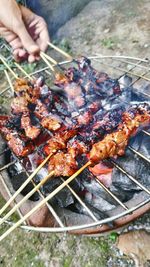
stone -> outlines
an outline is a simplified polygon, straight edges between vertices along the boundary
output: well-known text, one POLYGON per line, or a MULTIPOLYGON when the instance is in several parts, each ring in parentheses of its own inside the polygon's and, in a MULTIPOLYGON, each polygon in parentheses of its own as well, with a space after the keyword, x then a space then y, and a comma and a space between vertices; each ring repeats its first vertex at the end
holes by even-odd
POLYGON ((118 243, 117 246, 121 251, 122 252, 128 256, 132 257, 135 262, 136 266, 143 267, 144 267, 147 261, 150 260, 150 234, 143 230, 139 230, 141 231, 133 231, 120 235, 118 239, 118 243))

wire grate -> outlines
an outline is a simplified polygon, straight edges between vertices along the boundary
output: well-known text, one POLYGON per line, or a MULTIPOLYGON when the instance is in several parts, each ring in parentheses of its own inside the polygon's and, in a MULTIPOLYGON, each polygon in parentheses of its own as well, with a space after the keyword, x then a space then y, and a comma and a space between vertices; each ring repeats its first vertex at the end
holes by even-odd
MULTIPOLYGON (((51 232, 59 232, 76 230, 88 228, 98 226, 114 221, 119 218, 131 213, 150 202, 150 193, 149 189, 144 186, 118 164, 117 161, 111 160, 112 164, 123 173, 143 190, 148 194, 146 200, 141 201, 135 206, 129 207, 124 203, 117 198, 108 188, 97 179, 96 180, 99 186, 101 186, 107 193, 111 197, 116 201, 119 206, 121 206, 122 210, 114 216, 109 217, 101 220, 98 220, 93 213, 80 197, 66 181, 65 187, 67 187, 79 203, 86 209, 87 213, 91 220, 88 224, 86 222, 82 225, 74 225, 68 226, 63 223, 52 206, 46 200, 46 204, 50 212, 53 216, 57 222, 56 227, 42 227, 22 226, 23 229, 27 229, 36 231, 51 232)), ((135 85, 135 89, 138 82, 142 80, 150 83, 150 63, 148 59, 130 58, 132 57, 98 56, 89 57, 94 63, 100 67, 98 69, 104 68, 108 67, 107 73, 109 73, 109 69, 116 75, 121 79, 125 74, 133 78, 130 86, 135 85), (143 74, 137 74, 141 72, 143 74)), ((10 166, 16 163, 16 161, 14 161, 1 167, 0 170, 1 175, 0 176, 8 191, 11 194, 3 176, 3 171, 7 170, 10 166)), ((44 67, 33 72, 28 75, 33 76, 41 74, 46 75, 50 73, 49 71, 49 67, 44 67)), ((133 153, 150 163, 150 159, 130 146, 127 148, 133 153)), ((3 95, 12 89, 8 86, 7 88, 0 92, 0 95, 3 95)), ((61 66, 69 65, 71 61, 65 61, 58 64, 61 66)), ((38 191, 42 200, 46 199, 39 188, 38 191)), ((150 137, 149 132, 143 129, 143 133, 150 137)), ((2 150, 4 151, 0 151, 0 156, 3 156, 7 150, 2 150)), ((143 92, 148 98, 150 95, 143 92)), ((62 186, 64 182, 62 178, 62 186)), ((34 187, 36 186, 32 180, 34 187)), ((19 211, 20 219, 21 217, 20 213, 19 211)), ((49 79, 51 80, 52 75, 49 79)), ((26 172, 28 176, 30 175, 26 172)), ((11 221, 7 223, 12 223, 11 221)))

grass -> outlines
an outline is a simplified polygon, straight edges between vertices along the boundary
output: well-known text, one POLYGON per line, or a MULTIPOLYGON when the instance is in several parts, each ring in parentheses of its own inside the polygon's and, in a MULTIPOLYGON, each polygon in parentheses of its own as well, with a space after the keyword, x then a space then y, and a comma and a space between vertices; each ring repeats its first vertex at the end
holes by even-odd
POLYGON ((101 40, 101 45, 106 48, 109 49, 113 50, 113 48, 114 50, 119 42, 119 39, 116 37, 107 37, 109 38, 105 38, 101 40))
POLYGON ((65 38, 61 39, 60 41, 54 40, 53 41, 54 45, 58 46, 60 48, 66 52, 70 54, 72 53, 72 52, 69 39, 65 38))

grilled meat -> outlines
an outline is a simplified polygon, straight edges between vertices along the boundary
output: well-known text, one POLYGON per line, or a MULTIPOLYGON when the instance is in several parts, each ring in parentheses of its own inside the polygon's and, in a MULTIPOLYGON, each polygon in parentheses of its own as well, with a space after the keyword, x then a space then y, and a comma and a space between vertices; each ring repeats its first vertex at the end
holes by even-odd
POLYGON ((65 149, 67 145, 68 140, 72 138, 77 134, 77 130, 72 129, 70 130, 65 130, 59 133, 55 134, 55 136, 54 136, 48 140, 46 144, 43 149, 46 155, 48 155, 59 150, 65 149))
POLYGON ((33 139, 38 138, 36 137, 40 134, 41 130, 40 128, 32 125, 31 122, 30 116, 29 112, 24 113, 26 112, 24 112, 22 115, 21 120, 21 128, 24 129, 26 137, 27 137, 33 140, 33 139))
POLYGON ((93 164, 97 163, 101 160, 105 159, 109 157, 113 157, 119 155, 119 156, 124 154, 129 138, 135 134, 139 127, 141 127, 149 124, 150 122, 150 113, 149 106, 147 105, 141 105, 138 107, 137 105, 135 108, 131 108, 128 112, 124 112, 122 118, 122 122, 118 127, 116 131, 110 134, 107 134, 103 140, 93 145, 93 146, 90 152, 90 159, 93 164))
POLYGON ((54 156, 50 158, 48 166, 49 173, 50 172, 54 170, 55 172, 55 176, 70 176, 78 169, 78 165, 77 162, 71 153, 65 153, 61 151, 54 155, 54 156))
POLYGON ((48 116, 49 112, 47 106, 43 103, 42 102, 42 101, 38 99, 36 102, 36 106, 34 112, 35 116, 39 119, 41 119, 48 116))
POLYGON ((19 114, 24 112, 28 112, 28 102, 23 96, 19 97, 21 96, 17 97, 15 97, 12 102, 11 104, 11 108, 12 114, 19 114))
MULTIPOLYGON (((137 120, 137 116, 141 114, 142 107, 135 107, 134 112, 129 110, 125 114, 126 106, 121 106, 108 110, 108 107, 105 109, 104 105, 110 104, 113 98, 118 96, 121 92, 118 81, 110 78, 105 72, 99 72, 92 67, 89 59, 83 57, 76 61, 78 69, 74 67, 64 71, 64 75, 60 74, 56 74, 56 83, 63 91, 61 95, 55 91, 48 88, 41 79, 30 82, 24 79, 18 79, 15 84, 15 97, 11 105, 13 118, 9 118, 7 123, 1 131, 4 137, 8 141, 13 140, 12 143, 16 137, 16 148, 19 144, 18 137, 23 143, 19 146, 25 147, 30 138, 36 146, 40 145, 44 151, 43 155, 52 153, 63 150, 63 153, 69 153, 70 157, 74 158, 78 155, 87 154, 90 150, 90 160, 97 162, 101 159, 111 156, 124 154, 124 150, 129 138, 134 133, 128 128, 131 123, 131 119, 137 123, 136 129, 139 127, 137 120), (45 138, 41 139, 44 134, 44 129, 48 129, 48 134, 52 137, 47 136, 45 145, 45 138), (6 134, 7 130, 11 137, 14 132, 14 138, 10 137, 6 134), (96 145, 92 144, 99 141, 96 145), (39 138, 39 144, 37 136, 39 138)), ((143 108, 144 117, 149 111, 143 108)), ((22 154, 16 150, 18 149, 13 150, 16 155, 22 154)))
POLYGON ((6 140, 9 147, 17 157, 24 157, 26 156, 34 150, 34 145, 26 140, 23 139, 26 139, 22 136, 19 136, 18 132, 15 130, 9 129, 8 127, 2 126, 0 130, 2 135, 5 139, 6 140))
POLYGON ((61 123, 62 123, 59 117, 55 115, 52 114, 48 116, 43 118, 40 123, 41 123, 42 127, 47 129, 51 131, 55 131, 61 128, 61 123))

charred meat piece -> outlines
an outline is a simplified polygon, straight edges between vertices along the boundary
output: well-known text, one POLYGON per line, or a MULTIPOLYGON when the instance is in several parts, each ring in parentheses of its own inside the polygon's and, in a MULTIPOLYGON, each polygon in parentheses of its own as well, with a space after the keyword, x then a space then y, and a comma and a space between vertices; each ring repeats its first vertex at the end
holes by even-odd
POLYGON ((64 90, 66 94, 66 97, 68 101, 69 106, 68 107, 71 112, 74 111, 75 111, 81 108, 86 105, 85 95, 84 94, 84 90, 81 88, 82 87, 74 82, 71 82, 69 83, 64 86, 64 90))
POLYGON ((48 166, 48 171, 50 172, 54 170, 55 172, 55 176, 70 176, 75 173, 78 167, 78 165, 74 157, 69 153, 65 153, 60 151, 51 158, 50 158, 48 166))
POLYGON ((67 150, 74 158, 83 154, 86 154, 88 151, 88 146, 83 142, 78 140, 76 136, 75 138, 69 141, 67 145, 67 150))
POLYGON ((63 118, 70 117, 71 115, 69 111, 68 102, 66 98, 64 98, 66 97, 59 94, 61 93, 56 93, 54 94, 53 92, 53 104, 52 108, 53 112, 54 112, 63 118))
POLYGON ((90 125, 88 124, 92 121, 93 117, 90 111, 90 109, 88 112, 88 110, 84 112, 83 112, 78 116, 76 118, 78 125, 82 126, 85 125, 90 125))
POLYGON ((93 146, 90 152, 90 159, 92 163, 97 163, 101 160, 105 159, 109 157, 113 157, 119 155, 119 156, 124 154, 126 146, 127 146, 129 138, 135 134, 139 127, 143 127, 148 125, 150 122, 150 113, 149 106, 145 104, 142 105, 144 106, 140 105, 129 109, 128 112, 124 112, 122 118, 122 123, 120 123, 116 131, 110 134, 107 134, 105 138, 101 141, 93 145, 93 146))
POLYGON ((17 79, 14 85, 15 90, 15 94, 16 92, 17 96, 21 96, 25 98, 28 102, 35 103, 35 102, 40 96, 40 87, 38 86, 37 85, 35 81, 31 82, 33 83, 27 81, 26 79, 17 79))
POLYGON ((1 128, 1 127, 5 126, 8 121, 10 120, 10 116, 4 115, 0 115, 0 130, 1 128))
POLYGON ((25 94, 29 88, 29 84, 27 80, 28 79, 19 78, 18 80, 17 78, 14 84, 14 88, 17 95, 20 96, 25 95, 25 94))
POLYGON ((95 93, 101 97, 108 97, 113 96, 113 94, 117 95, 121 93, 121 92, 118 80, 114 79, 111 79, 106 73, 98 71, 91 66, 91 62, 88 58, 84 57, 82 57, 77 60, 76 61, 78 65, 80 72, 80 85, 85 88, 86 93, 90 94, 94 92, 93 91, 95 91, 95 93))
POLYGON ((13 115, 25 112, 28 112, 28 104, 27 100, 23 97, 18 96, 20 97, 15 97, 12 102, 11 104, 11 108, 12 114, 15 114, 13 115))
POLYGON ((43 103, 42 102, 42 101, 38 99, 36 102, 36 105, 34 113, 35 115, 38 119, 42 119, 44 117, 48 116, 49 112, 47 106, 43 103))
POLYGON ((18 132, 14 130, 10 129, 6 127, 1 127, 0 131, 2 135, 5 139, 6 140, 9 147, 17 157, 24 157, 26 156, 34 150, 34 147, 32 143, 27 141, 25 142, 21 136, 19 136, 18 132))
POLYGON ((37 137, 40 133, 41 132, 40 128, 32 125, 29 112, 25 112, 22 114, 21 121, 21 128, 24 129, 25 133, 25 134, 28 138, 32 140, 36 138, 37 138, 37 137))
POLYGON ((69 78, 66 78, 68 77, 61 73, 56 73, 55 78, 54 84, 58 86, 59 87, 63 88, 65 85, 66 84, 70 83, 69 82, 69 78))
POLYGON ((54 115, 50 112, 49 112, 47 107, 44 103, 43 104, 41 100, 37 100, 36 105, 36 107, 34 113, 36 117, 40 120, 40 125, 41 123, 42 127, 47 129, 51 131, 55 131, 59 129, 61 126, 61 122, 62 124, 60 117, 56 115, 54 115))
POLYGON ((61 125, 62 123, 59 117, 55 115, 51 114, 47 115, 49 116, 43 118, 40 123, 41 123, 42 127, 47 129, 51 131, 55 131, 61 128, 61 125))
POLYGON ((43 151, 44 151, 46 155, 50 155, 48 154, 53 153, 59 150, 64 149, 66 148, 68 140, 72 138, 76 135, 77 131, 77 130, 70 129, 72 130, 67 130, 63 131, 60 133, 55 134, 55 136, 54 136, 48 140, 46 144, 43 149, 43 151))
POLYGON ((93 118, 94 124, 93 122, 92 128, 94 131, 98 131, 107 133, 115 129, 121 121, 122 119, 122 115, 125 110, 125 108, 122 104, 122 106, 118 105, 120 106, 110 109, 112 110, 107 111, 103 110, 99 112, 96 113, 93 118))

